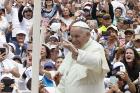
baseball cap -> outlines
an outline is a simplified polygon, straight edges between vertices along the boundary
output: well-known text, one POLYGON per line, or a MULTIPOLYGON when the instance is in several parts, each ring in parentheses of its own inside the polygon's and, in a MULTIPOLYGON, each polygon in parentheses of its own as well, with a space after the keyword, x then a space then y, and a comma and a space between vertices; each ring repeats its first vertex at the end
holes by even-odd
POLYGON ((116 26, 112 25, 110 25, 107 29, 107 30, 111 28, 112 28, 117 32, 118 32, 118 28, 116 26))
POLYGON ((48 63, 44 64, 44 69, 54 69, 55 67, 53 63, 51 62, 46 62, 48 63))
POLYGON ((59 31, 61 27, 61 23, 53 22, 50 27, 50 31, 57 32, 59 31))
POLYGON ((17 34, 15 35, 22 34, 26 35, 26 32, 23 30, 19 30, 15 33, 17 34))
POLYGON ((123 63, 121 62, 116 62, 113 64, 113 68, 112 73, 114 75, 121 71, 121 72, 125 72, 126 70, 126 69, 123 63))
POLYGON ((58 35, 54 34, 55 35, 52 35, 48 38, 51 39, 49 38, 54 38, 58 40, 59 42, 59 38, 58 35))

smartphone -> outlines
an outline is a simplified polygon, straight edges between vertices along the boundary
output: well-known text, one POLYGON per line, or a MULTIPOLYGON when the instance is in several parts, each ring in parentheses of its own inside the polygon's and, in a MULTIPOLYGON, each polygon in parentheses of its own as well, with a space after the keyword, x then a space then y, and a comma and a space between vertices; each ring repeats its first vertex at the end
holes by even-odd
POLYGON ((3 87, 2 92, 12 92, 13 91, 13 87, 10 87, 10 85, 15 83, 14 79, 7 78, 3 78, 1 81, 4 85, 4 89, 3 87))
POLYGON ((6 52, 6 48, 0 48, 0 53, 2 54, 6 52))
POLYGON ((115 84, 117 84, 118 80, 119 79, 115 76, 111 76, 110 79, 110 83, 114 85, 115 84))

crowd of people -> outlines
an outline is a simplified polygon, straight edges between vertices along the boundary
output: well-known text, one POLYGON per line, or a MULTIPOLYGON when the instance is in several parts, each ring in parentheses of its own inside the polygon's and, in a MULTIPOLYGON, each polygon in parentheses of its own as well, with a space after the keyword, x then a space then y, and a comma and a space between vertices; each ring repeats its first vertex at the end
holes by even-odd
MULTIPOLYGON (((140 0, 41 0, 41 18, 40 22, 41 46, 37 46, 40 48, 39 75, 39 93, 77 93, 75 92, 84 93, 140 93, 140 0)), ((15 93, 31 93, 32 69, 32 53, 33 45, 32 43, 34 39, 33 36, 34 31, 33 28, 33 19, 35 20, 33 16, 34 10, 34 0, 0 0, 0 82, 0 93, 6 92, 15 93)))

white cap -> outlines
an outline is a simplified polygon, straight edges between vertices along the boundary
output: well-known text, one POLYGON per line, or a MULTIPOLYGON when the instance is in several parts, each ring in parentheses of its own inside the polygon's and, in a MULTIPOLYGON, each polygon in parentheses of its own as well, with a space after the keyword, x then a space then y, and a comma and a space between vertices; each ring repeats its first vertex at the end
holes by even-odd
POLYGON ((84 9, 91 10, 91 6, 85 6, 84 9))
POLYGON ((20 30, 16 31, 16 36, 18 34, 22 34, 26 35, 26 32, 23 30, 20 30))
POLYGON ((86 23, 82 21, 77 21, 79 22, 75 22, 72 26, 73 27, 80 27, 90 29, 90 28, 87 23, 86 23))
POLYGON ((120 72, 122 69, 124 73, 125 71, 125 67, 123 63, 121 62, 115 62, 113 65, 113 69, 118 68, 116 67, 121 67, 120 72))
POLYGON ((49 38, 49 39, 52 38, 56 38, 58 41, 59 39, 58 35, 54 34, 55 35, 51 35, 49 38))
POLYGON ((116 26, 112 25, 111 25, 106 29, 112 28, 118 32, 118 28, 116 26))
POLYGON ((52 23, 50 27, 50 30, 56 32, 58 32, 60 30, 61 24, 62 23, 52 23))

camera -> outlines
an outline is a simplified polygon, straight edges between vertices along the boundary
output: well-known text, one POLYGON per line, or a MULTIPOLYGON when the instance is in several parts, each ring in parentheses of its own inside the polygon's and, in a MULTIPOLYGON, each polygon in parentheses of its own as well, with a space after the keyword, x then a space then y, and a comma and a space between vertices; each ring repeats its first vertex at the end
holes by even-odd
POLYGON ((6 48, 0 48, 0 53, 2 54, 6 52, 6 48))
POLYGON ((10 85, 15 83, 14 79, 12 79, 8 77, 4 77, 1 81, 1 83, 3 83, 5 87, 4 88, 3 90, 2 88, 2 92, 12 92, 13 91, 13 87, 10 87, 12 86, 10 85))

